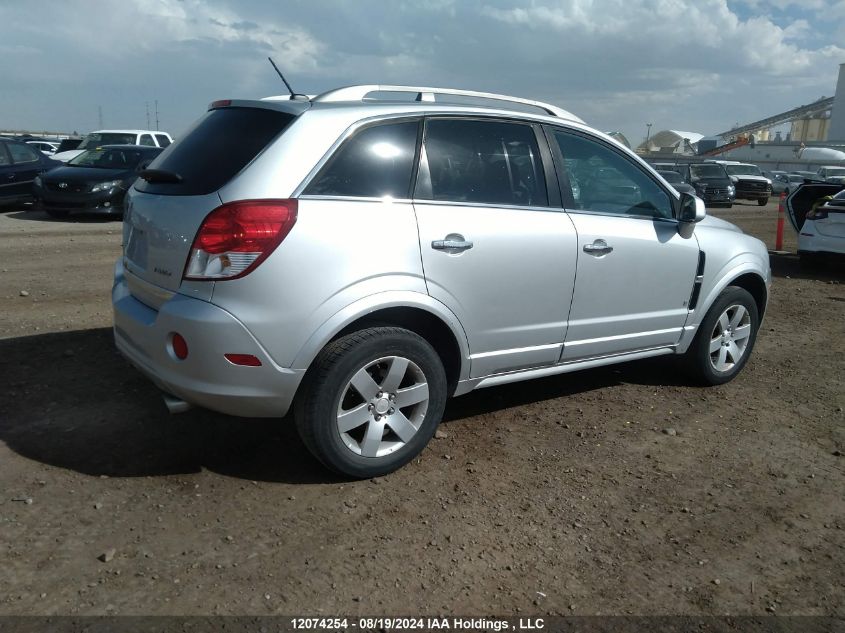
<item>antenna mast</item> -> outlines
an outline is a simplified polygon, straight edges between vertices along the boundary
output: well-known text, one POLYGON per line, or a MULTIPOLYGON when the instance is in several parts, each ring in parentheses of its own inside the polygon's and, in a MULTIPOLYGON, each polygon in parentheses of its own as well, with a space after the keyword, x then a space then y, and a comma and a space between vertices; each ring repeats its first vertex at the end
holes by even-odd
POLYGON ((303 94, 295 93, 292 88, 279 69, 271 57, 268 57, 268 60, 271 64, 276 72, 284 83, 290 94, 291 99, 303 98, 307 100, 308 96, 303 94))

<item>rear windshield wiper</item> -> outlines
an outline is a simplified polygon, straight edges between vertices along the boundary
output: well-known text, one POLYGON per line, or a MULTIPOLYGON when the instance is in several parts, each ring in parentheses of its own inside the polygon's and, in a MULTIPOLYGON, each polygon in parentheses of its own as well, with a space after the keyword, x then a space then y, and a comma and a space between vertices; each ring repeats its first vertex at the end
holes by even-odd
POLYGON ((182 182, 183 180, 182 176, 177 173, 171 171, 156 169, 145 169, 140 172, 141 178, 150 183, 168 183, 177 184, 182 182))

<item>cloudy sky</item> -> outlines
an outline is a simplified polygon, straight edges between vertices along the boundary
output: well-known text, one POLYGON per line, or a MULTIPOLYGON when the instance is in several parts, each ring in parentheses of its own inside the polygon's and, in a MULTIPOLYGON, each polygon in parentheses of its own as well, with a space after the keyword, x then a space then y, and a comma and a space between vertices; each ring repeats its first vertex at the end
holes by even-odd
POLYGON ((311 93, 356 83, 394 83, 456 87, 512 94, 552 102, 572 111, 602 131, 623 131, 634 144, 641 141, 650 122, 653 132, 668 128, 711 134, 834 94, 839 64, 845 62, 845 0, 203 0, 37 1, 0 0, 0 129, 87 131, 97 128, 100 106, 104 128, 146 127, 146 103, 158 100, 160 128, 178 135, 214 98, 253 98, 286 92, 265 58, 272 55, 297 91, 311 93))

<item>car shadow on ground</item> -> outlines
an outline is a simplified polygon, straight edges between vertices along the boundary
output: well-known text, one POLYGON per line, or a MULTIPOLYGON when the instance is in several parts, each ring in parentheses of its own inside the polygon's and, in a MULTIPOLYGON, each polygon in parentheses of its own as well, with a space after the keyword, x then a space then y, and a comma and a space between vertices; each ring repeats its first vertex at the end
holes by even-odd
POLYGON ((798 255, 794 253, 784 253, 770 252, 770 263, 773 277, 810 280, 841 283, 845 281, 845 256, 831 256, 822 258, 811 265, 802 264, 798 255))
POLYGON ((0 340, 0 374, 8 378, 0 397, 0 440, 19 455, 53 466, 94 476, 127 477, 161 476, 199 472, 204 469, 248 480, 299 483, 327 483, 339 481, 313 458, 302 445, 290 419, 240 419, 199 409, 176 415, 168 414, 158 390, 116 352, 110 328, 102 328, 0 340))
MULTIPOLYGON (((115 351, 110 328, 103 328, 0 340, 0 374, 8 378, 0 398, 0 438, 10 449, 28 459, 93 476, 130 477, 184 474, 206 470, 249 480, 295 483, 334 483, 340 481, 311 456, 300 441, 290 415, 281 420, 236 418, 199 409, 173 416, 167 412, 157 389, 115 351)), ((445 419, 449 424, 480 414, 625 383, 687 385, 669 361, 655 359, 480 390, 448 402, 445 419)))
POLYGON ((694 388, 698 386, 683 371, 679 371, 679 364, 672 356, 649 359, 584 370, 490 388, 483 388, 449 401, 444 416, 444 422, 455 422, 461 419, 496 411, 569 396, 623 384, 659 386, 680 386, 694 388))

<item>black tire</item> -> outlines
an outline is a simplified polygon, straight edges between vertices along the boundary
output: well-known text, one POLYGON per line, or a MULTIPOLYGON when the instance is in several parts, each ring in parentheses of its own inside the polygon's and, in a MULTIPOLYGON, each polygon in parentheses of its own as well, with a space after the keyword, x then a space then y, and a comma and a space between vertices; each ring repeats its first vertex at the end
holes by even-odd
MULTIPOLYGON (((429 442, 442 418, 447 396, 447 379, 440 357, 427 341, 413 332, 398 327, 372 327, 342 337, 328 344, 319 354, 308 371, 294 403, 294 416, 298 431, 306 447, 329 469, 346 476, 360 479, 380 476, 396 470, 416 457, 429 442), (407 359, 420 370, 428 387, 428 400, 424 410, 415 410, 421 419, 415 433, 400 447, 385 455, 369 457, 357 453, 344 442, 352 441, 351 434, 343 438, 338 425, 338 410, 343 398, 356 397, 365 405, 367 400, 354 391, 349 391, 350 382, 355 375, 380 359, 392 356, 407 359)), ((392 438, 393 430, 386 414, 384 438, 392 438)), ((369 421, 354 430, 365 435, 372 421, 369 421)), ((364 438, 360 438, 360 448, 363 454, 364 438)))
POLYGON ((758 199, 757 202, 758 206, 765 206, 768 202, 769 199, 767 198, 763 198, 765 199, 758 199))
POLYGON ((736 286, 729 286, 719 296, 710 308, 701 323, 695 338, 684 358, 686 367, 691 376, 699 382, 708 385, 719 385, 730 381, 742 370, 753 350, 759 326, 759 317, 756 302, 750 293, 744 289, 736 286), (721 315, 732 305, 742 305, 748 313, 750 322, 749 340, 739 360, 729 370, 719 371, 714 367, 710 354, 711 336, 721 315))
POLYGON ((51 217, 57 219, 65 219, 69 217, 69 211, 64 210, 50 209, 45 209, 45 212, 51 217))

